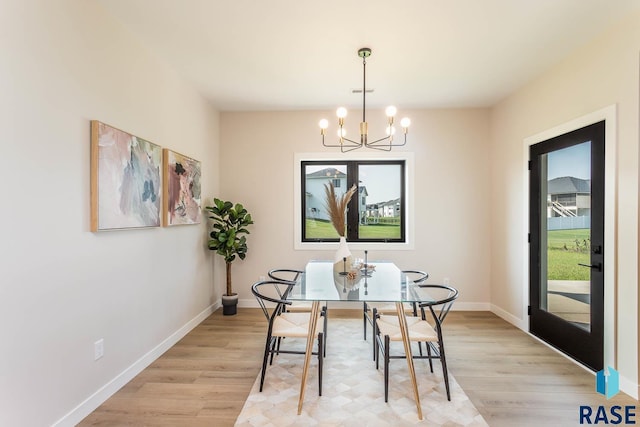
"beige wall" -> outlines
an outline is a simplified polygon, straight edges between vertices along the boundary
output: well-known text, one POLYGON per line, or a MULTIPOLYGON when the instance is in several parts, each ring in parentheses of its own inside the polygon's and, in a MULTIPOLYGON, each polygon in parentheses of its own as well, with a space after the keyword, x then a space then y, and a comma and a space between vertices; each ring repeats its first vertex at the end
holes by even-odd
POLYGON ((153 350, 175 338, 177 332, 214 303, 211 255, 205 244, 206 225, 96 233, 89 232, 89 120, 97 119, 202 161, 203 175, 202 189, 205 198, 218 191, 218 114, 169 68, 141 48, 134 39, 91 0, 3 0, 0 6, 0 139, 2 158, 0 180, 3 184, 0 229, 0 419, 1 426, 50 426, 72 411, 76 411, 61 424, 72 426, 83 411, 98 403, 151 358, 153 350), (94 362, 94 341, 104 338, 105 357, 94 362))
MULTIPOLYGON (((413 123, 408 144, 397 151, 411 151, 415 159, 414 182, 409 183, 415 196, 415 246, 414 250, 372 251, 370 257, 393 260, 404 269, 422 269, 428 271, 435 281, 448 277, 462 292, 457 306, 488 309, 489 300, 490 224, 488 130, 488 110, 472 110, 430 111, 418 110, 407 112, 413 123)), ((244 204, 252 214, 255 222, 249 240, 249 252, 246 260, 233 263, 234 286, 243 304, 255 304, 249 287, 272 267, 302 268, 309 259, 332 259, 336 245, 327 244, 327 250, 294 250, 294 188, 295 170, 294 157, 296 153, 333 153, 337 159, 345 158, 340 152, 322 146, 317 124, 320 118, 334 116, 333 111, 221 113, 221 196, 244 204)), ((377 111, 368 113, 371 126, 384 120, 377 111)), ((353 246, 355 256, 363 256, 363 247, 353 246)), ((349 117, 357 118, 359 113, 352 111, 349 117)), ((389 157, 387 153, 380 153, 379 158, 389 157)), ((349 130, 351 136, 356 130, 349 130)))
POLYGON ((615 175, 617 182, 617 232, 615 236, 617 259, 615 264, 617 280, 617 334, 616 338, 617 366, 622 376, 622 385, 627 393, 638 395, 638 186, 638 143, 639 89, 640 15, 635 14, 601 37, 591 42, 521 90, 494 107, 491 116, 491 155, 493 166, 491 176, 491 221, 493 233, 491 244, 491 287, 492 303, 497 311, 517 320, 526 320, 523 301, 528 301, 527 284, 523 282, 526 236, 523 232, 527 219, 527 213, 522 202, 525 183, 524 139, 610 105, 617 104, 617 169, 615 175))

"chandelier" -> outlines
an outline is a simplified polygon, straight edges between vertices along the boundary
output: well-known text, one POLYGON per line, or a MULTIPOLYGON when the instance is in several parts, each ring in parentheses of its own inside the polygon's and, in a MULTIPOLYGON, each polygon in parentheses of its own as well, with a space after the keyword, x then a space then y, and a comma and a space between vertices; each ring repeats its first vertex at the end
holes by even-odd
POLYGON ((403 138, 402 143, 394 143, 394 135, 395 133, 394 120, 397 111, 396 107, 392 106, 387 107, 385 111, 388 121, 386 127, 386 136, 369 142, 368 133, 368 124, 366 120, 366 58, 371 55, 371 49, 365 47, 358 50, 358 55, 363 61, 362 111, 362 121, 360 124, 360 135, 359 142, 346 137, 346 131, 344 128, 344 120, 347 114, 347 109, 343 107, 338 108, 336 113, 338 118, 338 143, 330 144, 325 141, 325 136, 328 125, 328 121, 325 119, 320 120, 319 125, 321 130, 322 142, 325 147, 339 147, 343 153, 355 150, 364 147, 385 151, 391 151, 392 147, 405 145, 407 140, 408 127, 410 126, 410 119, 405 117, 400 122, 403 134, 403 138))

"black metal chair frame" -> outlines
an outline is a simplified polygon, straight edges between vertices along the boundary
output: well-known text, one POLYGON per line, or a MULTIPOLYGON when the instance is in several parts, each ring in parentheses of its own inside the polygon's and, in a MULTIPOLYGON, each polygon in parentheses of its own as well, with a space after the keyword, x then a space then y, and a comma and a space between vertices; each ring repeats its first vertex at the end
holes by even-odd
MULTIPOLYGON (((367 323, 370 323, 372 327, 372 339, 375 340, 376 334, 376 328, 374 320, 375 318, 373 311, 365 300, 363 303, 363 323, 364 339, 366 342, 367 336, 367 323)), ((403 270, 402 273, 405 274, 414 274, 418 276, 413 282, 415 284, 420 284, 427 280, 429 276, 429 274, 425 272, 417 270, 403 270)), ((418 316, 417 303, 412 303, 412 308, 413 316, 418 316)), ((376 355, 376 351, 375 344, 374 342, 373 349, 373 358, 375 361, 376 355)), ((420 354, 422 354, 422 348, 420 345, 420 354)))
POLYGON ((295 269, 273 269, 268 272, 269 278, 276 281, 285 282, 295 283, 300 275, 304 273, 304 271, 295 269), (277 275, 281 274, 283 273, 287 274, 291 274, 294 276, 291 278, 284 278, 277 275))
MULTIPOLYGON (((292 302, 286 299, 294 283, 289 281, 265 280, 253 284, 251 289, 268 321, 268 327, 262 366, 260 385, 260 392, 262 392, 267 366, 267 362, 270 356, 269 366, 273 363, 274 354, 300 354, 304 355, 306 351, 290 350, 284 350, 280 349, 280 337, 273 336, 273 327, 277 316, 286 315, 285 307, 292 302), (259 288, 268 285, 273 286, 280 298, 275 298, 265 295, 259 291, 259 288), (265 302, 273 303, 275 306, 270 314, 265 302)), ((322 395, 322 381, 323 355, 324 351, 315 351, 311 354, 318 356, 318 367, 319 395, 322 395)), ((317 332, 318 349, 324 349, 324 336, 323 332, 317 332)), ((325 316, 324 312, 321 312, 321 316, 325 316)))
MULTIPOLYGON (((428 359, 431 371, 433 374, 433 366, 432 359, 438 359, 441 361, 447 397, 451 401, 447 366, 446 361, 444 342, 442 330, 442 324, 458 295, 458 290, 452 287, 444 285, 430 285, 424 284, 419 287, 426 288, 435 288, 448 290, 449 294, 447 298, 433 302, 428 302, 420 303, 421 319, 426 321, 426 309, 428 309, 435 324, 435 330, 437 334, 437 348, 434 342, 426 340, 425 344, 427 351, 427 355, 413 355, 413 359, 428 359)), ((390 355, 390 340, 388 335, 381 337, 378 329, 376 329, 377 335, 374 343, 376 355, 376 369, 379 369, 379 360, 378 353, 382 348, 384 359, 384 371, 385 403, 388 399, 389 365, 390 359, 406 359, 406 354, 402 355, 390 355)), ((376 319, 380 317, 375 308, 373 316, 376 319)))

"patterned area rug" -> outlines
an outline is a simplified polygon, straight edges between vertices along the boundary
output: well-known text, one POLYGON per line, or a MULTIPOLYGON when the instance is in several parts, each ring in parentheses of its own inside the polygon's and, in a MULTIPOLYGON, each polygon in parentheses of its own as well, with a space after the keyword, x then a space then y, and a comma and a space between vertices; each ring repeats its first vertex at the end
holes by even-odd
MULTIPOLYGON (((430 372, 427 360, 414 360, 424 420, 419 421, 405 359, 390 360, 389 403, 384 403, 384 382, 382 366, 377 371, 373 359, 371 338, 363 340, 362 321, 355 319, 329 319, 328 327, 327 355, 324 360, 323 381, 323 396, 318 396, 317 357, 313 356, 308 377, 304 403, 301 415, 296 415, 302 369, 303 355, 281 354, 274 359, 273 365, 268 366, 263 391, 259 392, 259 375, 235 425, 239 427, 276 426, 381 426, 488 426, 483 418, 450 373, 451 401, 447 401, 440 361, 434 361, 434 373, 430 372)), ((303 340, 285 339, 286 348, 304 348, 303 340)), ((392 354, 400 354, 402 343, 393 343, 399 345, 392 354)))

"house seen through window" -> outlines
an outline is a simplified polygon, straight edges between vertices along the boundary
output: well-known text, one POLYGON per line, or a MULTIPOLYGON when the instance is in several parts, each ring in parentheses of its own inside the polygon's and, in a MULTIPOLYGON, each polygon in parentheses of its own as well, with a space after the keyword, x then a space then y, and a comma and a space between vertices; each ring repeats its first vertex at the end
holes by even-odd
POLYGON ((342 195, 355 184, 358 191, 350 201, 347 212, 347 240, 354 242, 405 242, 405 160, 379 161, 324 161, 301 161, 302 217, 302 242, 337 241, 339 237, 329 219, 326 209, 326 200, 325 185, 333 183, 337 195, 342 195))

